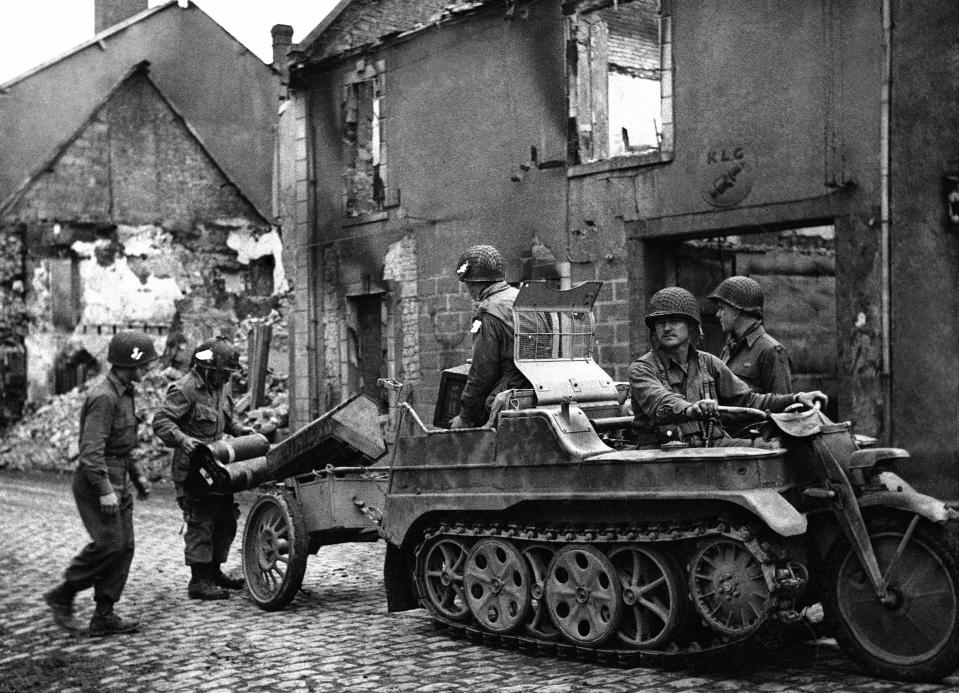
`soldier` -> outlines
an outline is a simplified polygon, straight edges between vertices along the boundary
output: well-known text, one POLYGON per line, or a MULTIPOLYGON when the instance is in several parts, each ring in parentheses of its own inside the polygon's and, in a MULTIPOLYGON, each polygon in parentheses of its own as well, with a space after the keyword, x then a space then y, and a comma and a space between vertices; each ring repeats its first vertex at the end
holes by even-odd
POLYGON ((89 635, 96 636, 131 632, 138 629, 137 621, 122 618, 114 612, 114 605, 119 600, 125 585, 134 553, 133 499, 132 492, 135 486, 140 500, 148 497, 151 487, 138 463, 130 456, 137 443, 137 426, 134 403, 134 386, 157 356, 152 340, 143 332, 125 331, 116 334, 109 343, 107 359, 112 366, 110 372, 88 389, 80 414, 79 459, 73 475, 72 490, 79 515, 92 540, 73 559, 65 571, 62 582, 43 595, 57 625, 69 631, 81 629, 74 619, 74 598, 77 593, 90 587, 94 589, 95 612, 89 624, 89 635))
POLYGON ((173 448, 172 473, 178 504, 182 511, 187 528, 185 534, 185 562, 192 571, 187 593, 191 599, 215 600, 229 598, 228 589, 241 589, 244 585, 244 579, 229 577, 222 572, 221 565, 227 560, 229 549, 236 534, 239 510, 231 494, 211 494, 205 497, 191 496, 183 486, 190 469, 190 456, 200 443, 212 443, 222 438, 225 433, 236 436, 252 433, 253 429, 242 426, 234 415, 234 403, 227 387, 231 374, 239 369, 239 355, 232 343, 222 337, 200 343, 193 354, 191 371, 169 386, 162 405, 153 420, 154 431, 167 447, 173 448))
POLYGON ((456 273, 460 281, 465 283, 474 302, 474 314, 471 330, 473 337, 472 358, 466 384, 461 397, 461 412, 450 421, 450 428, 481 427, 489 416, 492 401, 498 393, 509 389, 532 387, 514 363, 514 337, 512 309, 518 290, 505 283, 504 262, 498 250, 490 245, 477 245, 469 248, 458 259, 456 273))
POLYGON ((717 315, 727 339, 720 356, 724 363, 755 392, 766 393, 789 393, 792 388, 790 362, 784 346, 766 332, 763 325, 763 312, 764 296, 761 286, 753 279, 743 276, 734 276, 724 279, 708 297, 717 303, 717 315))
POLYGON ((718 404, 749 407, 778 412, 798 401, 811 406, 817 401, 827 403, 827 396, 819 391, 790 394, 756 394, 716 356, 696 349, 693 342, 701 336, 701 316, 697 301, 689 291, 679 287, 668 287, 655 293, 649 303, 645 318, 653 348, 631 364, 628 373, 635 424, 641 444, 659 444, 669 441, 683 441, 692 446, 703 446, 708 439, 715 445, 744 444, 728 437, 721 427, 707 421, 716 414, 718 404))

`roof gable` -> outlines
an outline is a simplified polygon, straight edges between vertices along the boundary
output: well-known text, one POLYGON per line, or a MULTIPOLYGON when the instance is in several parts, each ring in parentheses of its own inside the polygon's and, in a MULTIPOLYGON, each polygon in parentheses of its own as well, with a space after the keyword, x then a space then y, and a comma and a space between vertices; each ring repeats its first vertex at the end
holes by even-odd
POLYGON ((0 87, 0 201, 8 200, 79 128, 136 63, 149 61, 153 82, 190 123, 210 154, 264 216, 270 215, 274 129, 276 114, 277 83, 274 71, 195 5, 180 6, 174 1, 146 10, 100 34, 66 54, 37 67, 0 87))
POLYGON ((151 79, 147 63, 141 63, 131 70, 66 141, 0 207, 0 213, 21 216, 64 219, 90 223, 119 223, 134 224, 160 221, 167 227, 188 227, 195 219, 208 220, 224 217, 259 217, 264 226, 269 224, 211 155, 195 131, 151 79))

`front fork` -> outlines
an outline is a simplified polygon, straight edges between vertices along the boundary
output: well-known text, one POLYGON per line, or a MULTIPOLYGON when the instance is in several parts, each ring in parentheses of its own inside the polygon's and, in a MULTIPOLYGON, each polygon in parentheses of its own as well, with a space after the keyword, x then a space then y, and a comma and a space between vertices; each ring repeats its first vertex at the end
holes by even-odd
POLYGON ((896 597, 888 589, 891 577, 920 519, 920 515, 915 512, 884 574, 881 570, 869 536, 867 527, 855 495, 854 490, 844 470, 830 450, 825 446, 817 446, 818 456, 824 468, 824 487, 806 489, 806 495, 829 500, 839 524, 854 550, 880 602, 887 605, 895 604, 896 597))

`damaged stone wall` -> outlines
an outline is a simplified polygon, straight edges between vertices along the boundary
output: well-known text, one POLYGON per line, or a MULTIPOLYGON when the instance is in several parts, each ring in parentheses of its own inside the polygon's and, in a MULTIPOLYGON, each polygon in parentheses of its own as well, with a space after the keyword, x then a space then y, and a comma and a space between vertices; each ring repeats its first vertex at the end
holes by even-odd
POLYGON ((26 354, 24 346, 24 339, 27 333, 28 325, 24 296, 26 291, 25 260, 25 248, 17 228, 9 229, 0 225, 0 431, 10 421, 19 418, 27 397, 26 384, 26 354))
POLYGON ((390 283, 393 288, 393 314, 400 317, 395 321, 394 338, 389 340, 387 354, 390 376, 407 385, 411 393, 415 392, 421 372, 419 341, 418 337, 420 321, 419 310, 420 303, 417 276, 417 260, 415 236, 409 234, 401 240, 391 245, 384 261, 383 279, 390 283), (396 349, 397 344, 401 344, 401 349, 396 349))
MULTIPOLYGON (((193 344, 219 334, 238 340, 245 339, 244 320, 274 320, 288 288, 279 234, 226 177, 188 127, 144 73, 136 73, 120 86, 54 159, 3 212, 0 241, 13 258, 17 244, 26 248, 19 279, 5 278, 6 264, 0 270, 0 325, 17 322, 17 310, 23 312, 21 344, 26 350, 30 401, 38 405, 71 380, 62 373, 64 362, 87 352, 77 384, 103 368, 108 343, 115 331, 132 327, 144 330, 153 337, 166 365, 187 368, 193 344), (20 290, 23 299, 6 301, 20 290)), ((269 363, 284 378, 288 365, 285 350, 269 363)))
POLYGON ((340 298, 338 289, 339 277, 336 250, 331 247, 324 250, 322 265, 322 280, 320 316, 323 345, 324 379, 321 385, 321 406, 323 411, 327 411, 341 401, 347 394, 340 360, 345 358, 347 349, 346 336, 341 327, 346 318, 345 311, 345 302, 340 298))

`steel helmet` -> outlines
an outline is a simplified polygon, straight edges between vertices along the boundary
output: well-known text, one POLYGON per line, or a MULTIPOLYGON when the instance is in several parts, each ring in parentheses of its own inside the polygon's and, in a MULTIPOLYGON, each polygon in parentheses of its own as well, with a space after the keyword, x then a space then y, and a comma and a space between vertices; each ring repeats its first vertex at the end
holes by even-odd
POLYGON ((197 367, 228 372, 238 371, 240 368, 238 351, 230 341, 222 337, 203 341, 195 348, 192 361, 194 366, 197 367))
POLYGON ((713 300, 720 300, 744 312, 754 314, 761 317, 763 312, 764 296, 762 289, 758 282, 750 277, 742 276, 732 276, 723 280, 708 297, 713 300))
POLYGON ((129 330, 116 333, 111 340, 108 349, 107 361, 115 366, 126 367, 134 367, 145 366, 158 358, 152 339, 142 331, 134 330, 129 330))
POLYGON ((461 282, 486 282, 501 281, 505 279, 504 261, 500 253, 495 247, 488 245, 474 245, 461 254, 457 262, 456 274, 461 282))
POLYGON ((701 323, 701 316, 697 299, 687 290, 680 287, 672 286, 657 291, 649 301, 645 322, 648 328, 653 329, 656 320, 662 318, 670 316, 680 316, 689 318, 696 322, 698 327, 701 323))

